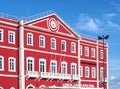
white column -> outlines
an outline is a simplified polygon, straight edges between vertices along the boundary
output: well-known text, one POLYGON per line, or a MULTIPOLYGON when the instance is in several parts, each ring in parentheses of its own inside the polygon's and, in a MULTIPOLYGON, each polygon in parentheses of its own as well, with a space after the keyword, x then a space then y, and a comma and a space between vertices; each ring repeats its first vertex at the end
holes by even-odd
POLYGON ((99 52, 98 47, 99 49, 98 44, 98 40, 96 43, 96 54, 97 66, 97 72, 96 70, 97 76, 97 88, 99 88, 99 62, 98 53, 99 53, 98 50, 99 52))
POLYGON ((81 87, 81 83, 80 70, 80 37, 78 40, 78 70, 79 82, 78 83, 79 87, 81 87))
POLYGON ((107 45, 107 49, 106 47, 107 54, 106 52, 107 58, 106 62, 107 68, 107 89, 109 89, 109 76, 108 67, 109 69, 108 65, 109 67, 108 62, 109 62, 108 57, 108 43, 107 45))
POLYGON ((24 23, 22 19, 19 24, 19 89, 25 89, 25 82, 24 69, 24 25, 23 27, 24 23))

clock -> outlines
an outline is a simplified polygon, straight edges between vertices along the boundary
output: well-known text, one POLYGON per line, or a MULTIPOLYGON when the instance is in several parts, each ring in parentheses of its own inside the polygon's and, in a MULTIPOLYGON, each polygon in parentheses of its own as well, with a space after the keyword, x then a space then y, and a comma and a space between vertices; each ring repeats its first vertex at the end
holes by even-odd
POLYGON ((52 18, 50 19, 49 20, 49 24, 48 22, 49 28, 50 30, 54 32, 56 32, 58 29, 58 21, 53 18, 52 18))

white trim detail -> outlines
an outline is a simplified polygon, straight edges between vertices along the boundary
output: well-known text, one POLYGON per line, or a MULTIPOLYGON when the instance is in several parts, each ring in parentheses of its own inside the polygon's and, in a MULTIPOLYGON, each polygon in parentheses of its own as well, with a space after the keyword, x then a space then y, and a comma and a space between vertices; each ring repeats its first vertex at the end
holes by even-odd
POLYGON ((85 77, 88 78, 89 78, 90 74, 90 71, 88 66, 86 66, 85 69, 85 77))
POLYGON ((45 36, 41 35, 39 37, 39 47, 45 48, 45 36), (41 38, 42 38, 42 39, 41 40, 41 38), (42 42, 42 43, 41 44, 41 42, 42 42))
POLYGON ((1 65, 2 69, 0 69, 0 71, 4 71, 4 57, 0 55, 0 57, 2 60, 1 59, 2 67, 1 65))
POLYGON ((67 73, 67 62, 63 61, 61 63, 61 74, 68 74, 67 73), (65 71, 64 69, 65 67, 65 71), (66 73, 64 73, 64 72, 65 72, 66 73))
POLYGON ((46 59, 42 58, 40 58, 39 61, 39 72, 46 72, 46 59), (41 71, 40 68, 40 63, 41 61, 44 62, 44 63, 43 67, 44 65, 44 71, 41 71))
POLYGON ((76 72, 78 72, 76 71, 76 66, 77 64, 76 63, 71 63, 71 75, 76 75, 76 72), (73 71, 73 70, 75 70, 73 71), (74 68, 75 68, 75 69, 74 68))
MULTIPOLYGON (((27 66, 26 66, 27 68, 26 69, 27 71, 34 71, 34 58, 33 57, 27 57, 26 59, 27 59, 27 62, 26 63, 27 63, 27 66), (32 65, 32 69, 28 69, 29 66, 29 63, 32 63, 32 64, 30 64, 30 66, 32 65), (30 60, 29 62, 28 60, 30 60)), ((30 68, 31 68, 31 67, 30 68)))
POLYGON ((75 42, 71 42, 71 53, 76 53, 76 43, 75 42))
POLYGON ((4 33, 3 29, 0 29, 1 38, 0 41, 1 42, 5 41, 4 40, 4 33))
POLYGON ((66 51, 66 41, 65 40, 61 40, 61 49, 62 51, 66 51))
POLYGON ((33 34, 29 32, 27 34, 27 45, 33 46, 33 34))
POLYGON ((51 49, 56 50, 56 39, 55 38, 51 38, 51 49))
POLYGON ((15 44, 15 32, 13 31, 8 31, 8 43, 13 44, 15 44))
POLYGON ((26 89, 30 89, 28 88, 31 87, 35 88, 35 86, 31 84, 29 84, 26 88, 26 89))
POLYGON ((0 86, 0 89, 4 89, 4 88, 0 86))
POLYGON ((0 74, 0 76, 7 77, 18 77, 18 75, 14 75, 6 74, 0 74))
POLYGON ((57 61, 55 60, 51 60, 50 65, 50 72, 53 73, 57 73, 57 61), (53 67, 53 71, 52 69, 53 67), (53 64, 53 65, 52 66, 52 64, 53 64))

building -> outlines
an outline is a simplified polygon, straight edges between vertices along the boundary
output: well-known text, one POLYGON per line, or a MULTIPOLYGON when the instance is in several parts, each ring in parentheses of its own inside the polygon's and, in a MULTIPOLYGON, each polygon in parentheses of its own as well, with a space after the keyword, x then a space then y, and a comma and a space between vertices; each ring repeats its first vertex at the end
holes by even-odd
POLYGON ((107 44, 104 44, 104 53, 103 50, 103 43, 97 40, 93 40, 93 39, 82 36, 78 34, 71 28, 56 14, 50 11, 38 15, 27 18, 21 19, 16 19, 15 17, 2 14, 0 17, 0 89, 22 89, 45 88, 59 88, 63 89, 66 88, 93 89, 103 89, 103 82, 105 76, 105 78, 106 86, 105 84, 106 89, 108 89, 108 48, 107 44))

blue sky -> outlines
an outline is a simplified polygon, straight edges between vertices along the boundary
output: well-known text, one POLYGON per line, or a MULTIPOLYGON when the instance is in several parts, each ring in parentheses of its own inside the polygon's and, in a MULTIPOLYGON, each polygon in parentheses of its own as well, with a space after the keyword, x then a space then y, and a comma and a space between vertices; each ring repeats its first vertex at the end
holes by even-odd
POLYGON ((120 33, 120 0, 0 0, 0 12, 1 12, 13 15, 20 17, 25 16, 29 16, 41 13, 46 11, 51 10, 55 11, 67 24, 77 32, 89 35, 96 37, 99 35, 104 35, 109 34, 110 36, 109 40, 107 41, 109 44, 109 72, 110 78, 112 78, 119 77, 120 73, 120 37, 119 39, 120 33))

